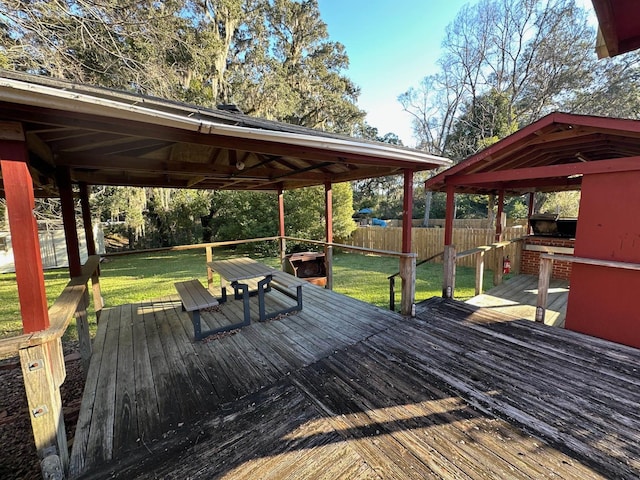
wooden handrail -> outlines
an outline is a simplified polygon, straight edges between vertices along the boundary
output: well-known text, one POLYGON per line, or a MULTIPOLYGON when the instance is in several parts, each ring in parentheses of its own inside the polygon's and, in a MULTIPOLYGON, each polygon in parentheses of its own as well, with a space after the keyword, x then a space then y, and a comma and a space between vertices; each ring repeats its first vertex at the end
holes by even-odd
POLYGON ((489 250, 505 247, 513 243, 516 243, 524 240, 524 237, 518 237, 518 238, 510 240, 499 242, 494 243, 487 245, 477 247, 457 253, 456 254, 456 260, 459 259, 482 252, 491 251, 489 250))
MULTIPOLYGON (((389 308, 391 311, 395 311, 395 277, 400 275, 401 271, 399 271, 387 277, 389 281, 389 308)), ((416 264, 416 268, 421 265, 428 262, 433 260, 436 258, 443 256, 444 252, 440 252, 427 258, 421 261, 416 264)))
POLYGON ((604 260, 594 259, 558 254, 541 254, 539 258, 548 259, 554 261, 554 260, 570 262, 605 267, 640 271, 640 264, 624 262, 604 260))
MULTIPOLYGON (((416 265, 416 267, 433 260, 439 257, 443 256, 444 252, 440 252, 438 253, 418 262, 416 265)), ((399 271, 387 277, 387 279, 391 280, 394 277, 398 276, 400 273, 399 271)))
POLYGON ((100 258, 97 254, 90 257, 82 268, 82 274, 71 279, 60 295, 48 311, 50 324, 49 328, 42 331, 5 338, 0 340, 0 354, 15 354, 21 349, 49 342, 53 339, 62 337, 74 316, 84 294, 87 288, 87 283, 99 266, 100 258))
POLYGON ((558 254, 545 254, 540 254, 540 267, 538 285, 538 294, 535 319, 536 322, 544 322, 545 314, 547 307, 548 291, 550 278, 552 274, 553 263, 555 260, 610 268, 614 268, 637 271, 640 271, 640 264, 636 263, 603 260, 558 254))
MULTIPOLYGON (((485 253, 494 250, 503 249, 509 245, 522 242, 526 237, 519 237, 514 239, 497 242, 487 245, 478 246, 458 253, 455 252, 455 247, 451 245, 445 247, 444 264, 443 296, 449 297, 453 295, 455 287, 455 273, 457 260, 477 254, 476 263, 475 295, 482 294, 484 273, 484 261, 485 253)), ((499 285, 502 281, 502 264, 494 266, 494 285, 499 285)))
POLYGON ((197 249, 228 246, 245 244, 258 242, 279 240, 282 237, 276 236, 271 237, 266 237, 250 239, 204 243, 198 244, 167 247, 162 247, 147 249, 121 251, 119 252, 113 252, 101 254, 101 256, 108 257, 131 255, 137 254, 176 251, 181 251, 197 249))
POLYGON ((390 256, 398 258, 408 258, 417 257, 417 254, 412 252, 406 253, 392 251, 372 249, 330 242, 311 240, 285 236, 284 239, 294 241, 307 243, 331 247, 360 252, 378 254, 376 255, 390 256))

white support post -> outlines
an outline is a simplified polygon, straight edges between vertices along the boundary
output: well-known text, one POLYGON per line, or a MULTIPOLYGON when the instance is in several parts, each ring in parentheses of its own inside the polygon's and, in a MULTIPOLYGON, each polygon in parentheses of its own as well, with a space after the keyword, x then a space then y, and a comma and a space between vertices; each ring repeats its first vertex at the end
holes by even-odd
POLYGON ((68 468, 69 458, 62 407, 62 402, 59 388, 66 376, 61 340, 57 338, 48 343, 22 349, 19 352, 29 411, 36 449, 41 459, 57 455, 65 472, 68 468))
POLYGON ((445 245, 443 257, 444 266, 443 285, 443 292, 442 296, 445 298, 454 298, 456 266, 456 250, 454 245, 445 245))
POLYGON ((535 321, 540 323, 544 322, 548 298, 548 291, 552 272, 553 258, 541 256, 540 261, 540 266, 538 288, 538 293, 536 310, 535 321))
POLYGON ((400 257, 400 274, 402 281, 401 313, 404 315, 408 315, 415 316, 415 292, 416 270, 416 254, 409 255, 400 257))

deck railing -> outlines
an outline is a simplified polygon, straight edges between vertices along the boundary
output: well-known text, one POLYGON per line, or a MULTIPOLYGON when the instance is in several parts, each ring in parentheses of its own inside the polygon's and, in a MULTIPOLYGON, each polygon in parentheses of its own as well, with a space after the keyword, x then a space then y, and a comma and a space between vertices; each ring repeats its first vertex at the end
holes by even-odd
POLYGON ((483 291, 485 261, 486 253, 494 251, 492 267, 494 274, 493 281, 494 285, 498 285, 502 282, 503 276, 503 262, 506 257, 510 257, 510 259, 514 273, 518 273, 520 259, 524 237, 521 237, 513 239, 480 246, 456 253, 454 244, 446 246, 443 253, 444 263, 443 297, 448 298, 453 298, 455 291, 455 279, 457 262, 461 259, 476 255, 475 268, 475 295, 480 295, 483 291), (511 252, 504 256, 507 251, 511 252))
POLYGON ((613 268, 640 271, 640 264, 614 261, 602 260, 558 254, 547 253, 540 255, 540 265, 538 285, 538 293, 535 320, 537 322, 544 322, 547 307, 549 286, 553 267, 554 260, 598 266, 608 268, 613 268))
POLYGON ((393 276, 402 277, 401 313, 404 315, 413 315, 415 312, 415 304, 416 257, 416 253, 403 253, 394 251, 373 249, 364 247, 304 239, 292 237, 283 237, 284 240, 320 245, 324 247, 326 261, 327 279, 327 287, 332 289, 333 281, 332 254, 334 248, 383 256, 388 256, 398 258, 399 262, 399 272, 393 276))
MULTIPOLYGON (((402 273, 399 271, 387 277, 389 281, 389 308, 391 311, 395 311, 395 277, 399 276, 402 273)), ((421 262, 416 263, 416 268, 424 264, 432 261, 443 256, 444 252, 440 252, 438 253, 420 261, 421 262)), ((411 313, 413 317, 415 313, 412 311, 411 313)))
POLYGON ((0 340, 0 354, 19 354, 36 448, 41 459, 47 459, 42 464, 44 478, 60 478, 49 476, 57 469, 67 471, 69 459, 60 392, 60 387, 66 378, 66 372, 61 339, 69 326, 72 319, 76 319, 77 330, 85 376, 91 356, 91 341, 89 331, 87 310, 90 302, 88 283, 91 279, 94 302, 94 309, 98 319, 103 306, 99 281, 99 256, 91 256, 83 267, 81 275, 72 278, 48 311, 50 327, 45 330, 11 337, 0 340))
MULTIPOLYGON (((401 312, 406 315, 412 314, 415 296, 416 254, 362 247, 337 243, 285 236, 275 236, 250 239, 204 243, 200 244, 129 251, 109 253, 104 256, 115 256, 166 251, 180 251, 196 249, 204 249, 207 263, 213 259, 213 248, 246 244, 260 242, 279 241, 280 259, 282 265, 287 241, 323 246, 325 254, 327 281, 327 288, 333 289, 333 248, 351 251, 398 258, 400 266, 398 275, 402 278, 402 291, 401 312)), ((209 287, 213 282, 213 272, 208 268, 207 274, 209 287)))

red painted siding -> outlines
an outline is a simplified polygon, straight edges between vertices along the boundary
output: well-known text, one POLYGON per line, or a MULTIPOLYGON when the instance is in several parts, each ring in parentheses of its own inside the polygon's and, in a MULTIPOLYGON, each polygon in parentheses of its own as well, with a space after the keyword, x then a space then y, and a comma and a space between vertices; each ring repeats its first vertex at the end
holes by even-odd
MULTIPOLYGON (((575 256, 640 264, 640 212, 640 172, 631 172, 588 175, 583 177, 579 220, 576 233, 575 256)), ((640 348, 640 315, 638 306, 640 287, 640 272, 588 265, 574 264, 572 273, 565 328, 640 348)))

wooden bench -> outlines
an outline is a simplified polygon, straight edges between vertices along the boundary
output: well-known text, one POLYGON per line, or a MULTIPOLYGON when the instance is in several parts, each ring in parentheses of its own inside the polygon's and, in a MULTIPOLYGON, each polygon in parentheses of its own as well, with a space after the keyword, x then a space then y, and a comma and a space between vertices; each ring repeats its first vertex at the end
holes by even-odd
POLYGON ((202 332, 200 318, 200 310, 219 305, 218 300, 196 279, 186 281, 173 283, 182 302, 182 309, 190 314, 194 329, 195 340, 199 340, 212 333, 218 333, 213 331, 202 332))
POLYGON ((260 321, 264 321, 275 317, 279 315, 302 310, 303 306, 302 299, 302 287, 310 283, 302 279, 283 271, 273 270, 272 277, 269 286, 265 288, 260 288, 258 292, 259 297, 260 321), (264 293, 271 287, 277 290, 296 301, 296 305, 292 307, 280 310, 266 314, 265 309, 264 293), (296 294, 290 291, 291 288, 296 288, 296 294))

